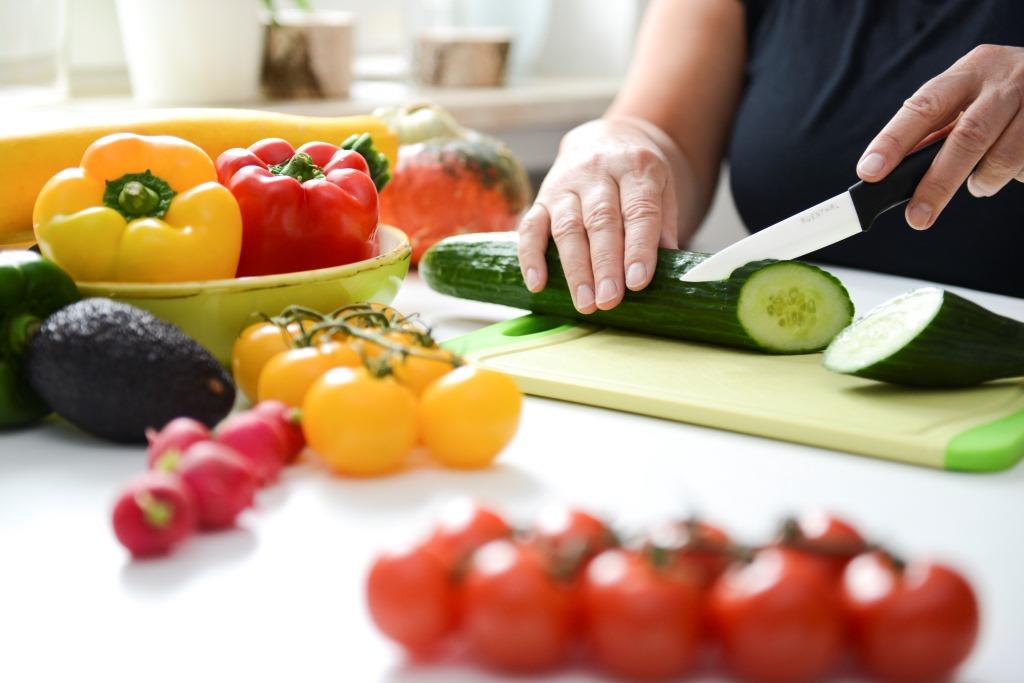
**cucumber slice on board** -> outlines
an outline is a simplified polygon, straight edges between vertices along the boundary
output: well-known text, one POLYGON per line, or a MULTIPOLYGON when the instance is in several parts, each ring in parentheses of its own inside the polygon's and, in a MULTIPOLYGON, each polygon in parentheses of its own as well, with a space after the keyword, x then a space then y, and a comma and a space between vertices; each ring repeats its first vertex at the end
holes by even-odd
POLYGON ((727 280, 695 283, 683 282, 678 277, 707 257, 706 253, 659 249, 656 271, 650 285, 640 292, 627 292, 621 304, 611 310, 582 315, 573 306, 561 265, 553 246, 547 251, 548 283, 543 292, 531 293, 522 280, 517 254, 516 233, 487 233, 446 238, 430 249, 420 262, 420 274, 430 287, 442 293, 644 333, 780 354, 806 353, 821 350, 853 319, 853 305, 842 282, 820 268, 796 261, 760 261, 740 267, 727 280))
POLYGON ((920 387, 966 387, 997 379, 1024 376, 1024 323, 999 315, 953 293, 935 287, 926 287, 907 293, 881 304, 840 333, 829 346, 823 357, 823 366, 833 371, 891 383, 920 387))

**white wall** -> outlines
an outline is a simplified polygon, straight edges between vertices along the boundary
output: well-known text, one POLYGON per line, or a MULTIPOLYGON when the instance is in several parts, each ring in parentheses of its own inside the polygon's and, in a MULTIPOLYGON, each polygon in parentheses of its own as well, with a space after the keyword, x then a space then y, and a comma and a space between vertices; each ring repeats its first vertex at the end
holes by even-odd
POLYGON ((636 29, 646 2, 638 0, 553 0, 548 35, 539 63, 540 73, 556 75, 611 76, 624 74, 629 61, 636 29))

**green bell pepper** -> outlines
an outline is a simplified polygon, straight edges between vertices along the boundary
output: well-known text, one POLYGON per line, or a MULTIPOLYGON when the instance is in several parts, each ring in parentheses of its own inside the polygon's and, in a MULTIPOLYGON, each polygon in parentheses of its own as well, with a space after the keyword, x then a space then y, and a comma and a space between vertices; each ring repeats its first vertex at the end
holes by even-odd
POLYGON ((45 317, 79 298, 77 287, 71 278, 55 264, 30 251, 0 251, 0 428, 14 427, 27 424, 48 414, 50 410, 32 390, 23 377, 22 368, 22 356, 26 345, 45 317))

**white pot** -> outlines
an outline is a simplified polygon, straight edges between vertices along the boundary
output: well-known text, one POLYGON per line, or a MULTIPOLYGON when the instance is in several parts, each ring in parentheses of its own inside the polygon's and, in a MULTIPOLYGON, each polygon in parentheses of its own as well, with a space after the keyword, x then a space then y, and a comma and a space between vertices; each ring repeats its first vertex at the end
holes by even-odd
POLYGON ((258 99, 263 42, 259 0, 118 0, 117 5, 126 58, 133 94, 137 100, 150 104, 206 104, 248 102, 258 99))

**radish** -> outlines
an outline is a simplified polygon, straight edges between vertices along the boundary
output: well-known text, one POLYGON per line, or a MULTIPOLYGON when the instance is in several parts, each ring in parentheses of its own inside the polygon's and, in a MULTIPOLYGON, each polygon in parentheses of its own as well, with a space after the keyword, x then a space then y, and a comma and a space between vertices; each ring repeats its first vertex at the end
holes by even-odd
POLYGON ((180 417, 172 420, 158 431, 151 429, 146 429, 146 437, 149 445, 147 452, 147 466, 151 469, 174 470, 175 462, 188 448, 194 444, 211 438, 209 430, 204 424, 194 419, 186 417, 180 417), (164 459, 165 453, 169 457, 164 459))
POLYGON ((191 534, 195 524, 195 503, 192 496, 179 477, 165 472, 150 471, 130 481, 116 500, 112 518, 115 536, 136 558, 164 554, 191 534))
POLYGON ((305 447, 305 439, 302 431, 300 413, 299 409, 289 406, 281 401, 267 400, 257 404, 250 411, 275 421, 281 425, 287 438, 287 462, 293 462, 305 447))
POLYGON ((195 499, 199 525, 207 529, 218 529, 231 526, 242 511, 251 506, 257 486, 256 475, 251 464, 233 449, 223 444, 211 441, 204 441, 192 445, 181 458, 176 471, 195 499))
POLYGON ((287 436, 283 427, 278 423, 248 410, 228 418, 216 430, 215 441, 230 447, 250 463, 260 485, 268 484, 276 478, 287 458, 287 436))

